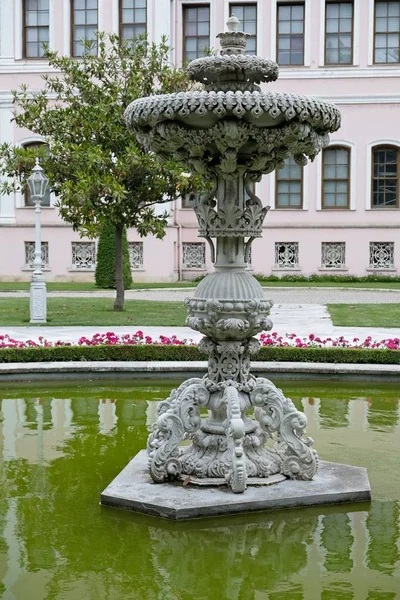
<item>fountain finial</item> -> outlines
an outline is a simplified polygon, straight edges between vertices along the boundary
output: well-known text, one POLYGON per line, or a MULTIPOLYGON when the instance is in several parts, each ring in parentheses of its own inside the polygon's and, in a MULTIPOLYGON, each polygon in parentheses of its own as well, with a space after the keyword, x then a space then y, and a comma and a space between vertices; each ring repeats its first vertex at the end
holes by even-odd
POLYGON ((239 31, 240 22, 239 21, 235 15, 233 15, 228 19, 226 24, 229 32, 235 32, 239 31))
POLYGON ((240 31, 239 32, 240 23, 236 16, 232 15, 227 21, 226 23, 228 31, 224 33, 219 33, 216 37, 220 39, 221 49, 221 55, 229 55, 236 54, 234 55, 245 54, 247 39, 251 35, 240 31))

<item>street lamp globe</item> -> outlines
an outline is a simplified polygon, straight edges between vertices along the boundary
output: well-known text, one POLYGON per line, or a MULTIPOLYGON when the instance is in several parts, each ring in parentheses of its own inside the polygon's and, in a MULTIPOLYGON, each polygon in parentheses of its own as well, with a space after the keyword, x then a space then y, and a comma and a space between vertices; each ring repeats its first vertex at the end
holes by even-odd
POLYGON ((49 180, 44 174, 43 170, 39 163, 39 159, 36 157, 36 163, 29 178, 28 177, 27 182, 30 192, 32 198, 38 198, 42 199, 46 192, 49 180))

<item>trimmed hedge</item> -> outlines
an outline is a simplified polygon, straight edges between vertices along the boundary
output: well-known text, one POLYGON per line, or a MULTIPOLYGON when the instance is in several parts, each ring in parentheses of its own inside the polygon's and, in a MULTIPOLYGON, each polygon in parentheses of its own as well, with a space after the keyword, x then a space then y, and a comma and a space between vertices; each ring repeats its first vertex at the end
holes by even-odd
MULTIPOLYGON (((103 225, 99 237, 96 261, 95 278, 95 282, 96 286, 105 289, 116 289, 115 275, 116 253, 116 232, 115 225, 111 222, 106 221, 103 225)), ((126 228, 124 228, 122 240, 123 266, 124 289, 129 289, 132 285, 132 276, 130 266, 128 245, 126 228)))
MULTIPOLYGON (((0 363, 29 362, 99 361, 193 361, 206 360, 206 356, 200 353, 197 346, 163 345, 115 345, 111 346, 69 346, 29 348, 6 348, 0 349, 0 363)), ((279 361, 288 362, 333 363, 364 364, 383 364, 396 365, 400 364, 400 351, 393 350, 358 349, 336 348, 304 348, 282 347, 262 347, 253 360, 260 361, 275 362, 279 361)))
POLYGON ((341 283, 400 283, 400 277, 387 275, 371 274, 366 276, 344 275, 322 274, 311 274, 310 276, 298 275, 293 274, 280 276, 274 275, 265 275, 261 273, 252 275, 260 282, 277 282, 281 281, 286 282, 331 282, 336 284, 341 283))

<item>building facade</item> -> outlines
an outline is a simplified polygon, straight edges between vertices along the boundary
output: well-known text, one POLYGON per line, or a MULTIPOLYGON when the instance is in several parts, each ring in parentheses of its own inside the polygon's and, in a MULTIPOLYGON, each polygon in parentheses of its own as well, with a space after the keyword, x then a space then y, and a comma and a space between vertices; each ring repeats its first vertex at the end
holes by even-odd
MULTIPOLYGON (((79 57, 82 52, 81 38, 91 38, 95 30, 105 30, 130 38, 146 31, 150 40, 158 42, 164 34, 170 39, 172 61, 177 65, 202 55, 205 47, 219 47, 214 35, 225 29, 225 21, 234 13, 250 36, 248 51, 277 61, 280 67, 280 78, 267 89, 316 96, 335 102, 342 114, 342 128, 331 136, 330 144, 314 161, 302 169, 289 159, 281 170, 264 178, 256 187, 256 193, 270 209, 265 222, 263 237, 253 244, 250 268, 255 272, 275 275, 325 273, 363 275, 372 273, 395 275, 400 271, 400 187, 400 0, 230 0, 0 0, 0 143, 9 142, 22 145, 40 143, 40 138, 15 127, 12 121, 12 90, 25 82, 33 92, 42 88, 42 75, 50 69, 42 56, 42 41, 61 54, 79 57)), ((150 236, 142 240, 133 229, 128 232, 131 265, 135 281, 170 281, 193 278, 213 268, 206 242, 197 236, 197 223, 189 200, 183 199, 170 206, 170 217, 165 238, 161 241, 150 236)), ((93 280, 96 256, 96 241, 83 239, 61 220, 50 194, 44 201, 42 216, 43 262, 47 280, 93 280)), ((0 280, 29 280, 33 266, 34 214, 29 197, 18 193, 0 197, 0 280)))

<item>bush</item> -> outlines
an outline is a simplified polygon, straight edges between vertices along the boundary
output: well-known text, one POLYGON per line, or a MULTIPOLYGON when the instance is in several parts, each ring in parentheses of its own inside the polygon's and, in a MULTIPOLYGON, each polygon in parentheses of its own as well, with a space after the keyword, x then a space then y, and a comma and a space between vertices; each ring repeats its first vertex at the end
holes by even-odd
POLYGON ((276 275, 267 275, 259 273, 252 275, 260 282, 274 282, 278 281, 293 282, 322 282, 343 283, 366 283, 370 282, 383 283, 400 283, 400 277, 394 276, 373 274, 359 277, 358 276, 348 275, 313 274, 309 276, 290 274, 280 277, 276 275))
MULTIPOLYGON (((115 279, 116 245, 116 237, 115 224, 108 222, 103 225, 99 238, 97 256, 96 262, 95 279, 96 286, 106 289, 116 289, 115 279)), ((129 289, 132 284, 132 279, 129 256, 128 244, 126 230, 124 227, 122 243, 123 257, 123 276, 125 289, 129 289)))
MULTIPOLYGON (((74 346, 23 348, 5 348, 0 350, 0 363, 27 362, 116 361, 193 361, 206 360, 206 356, 200 353, 197 346, 169 345, 165 346, 160 345, 126 345, 74 346)), ((257 361, 278 362, 340 363, 355 364, 379 364, 400 365, 400 352, 396 350, 386 350, 335 348, 305 348, 283 347, 262 347, 253 360, 257 361)))

